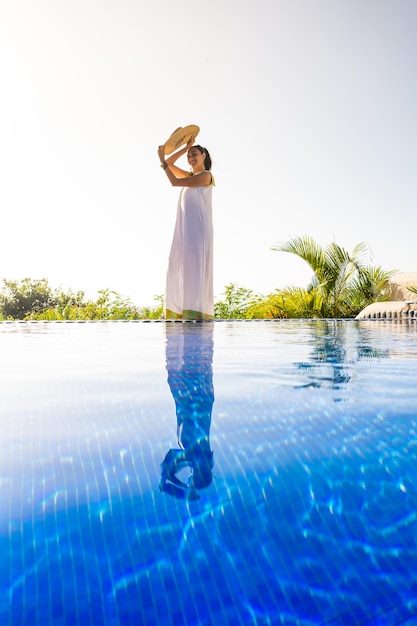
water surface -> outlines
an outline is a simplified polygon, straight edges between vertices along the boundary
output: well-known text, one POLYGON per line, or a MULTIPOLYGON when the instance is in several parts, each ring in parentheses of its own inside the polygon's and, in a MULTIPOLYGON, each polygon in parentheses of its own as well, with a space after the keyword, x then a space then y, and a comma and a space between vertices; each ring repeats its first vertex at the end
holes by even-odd
POLYGON ((0 546, 0 623, 9 625, 126 624, 184 625, 287 624, 417 624, 417 325, 415 321, 319 321, 293 320, 272 322, 148 323, 0 323, 0 546))

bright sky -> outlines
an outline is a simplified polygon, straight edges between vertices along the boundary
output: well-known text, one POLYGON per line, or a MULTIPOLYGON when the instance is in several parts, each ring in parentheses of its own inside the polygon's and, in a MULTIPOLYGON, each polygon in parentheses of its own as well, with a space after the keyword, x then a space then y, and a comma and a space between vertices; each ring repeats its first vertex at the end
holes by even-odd
POLYGON ((373 249, 373 263, 387 270, 417 271, 417 1, 408 0, 213 0, 209 3, 174 0, 0 0, 0 97, 1 221, 0 276, 7 279, 48 278, 50 286, 85 291, 90 298, 103 288, 113 289, 139 305, 152 304, 154 294, 162 294, 179 190, 171 187, 159 165, 156 148, 179 126, 196 123, 202 129, 197 140, 211 151, 216 184, 213 196, 215 239, 215 296, 221 298, 224 286, 232 281, 264 295, 288 284, 306 286, 311 274, 307 265, 294 256, 269 250, 274 243, 307 234, 326 246, 332 239, 349 250, 363 240, 373 249))

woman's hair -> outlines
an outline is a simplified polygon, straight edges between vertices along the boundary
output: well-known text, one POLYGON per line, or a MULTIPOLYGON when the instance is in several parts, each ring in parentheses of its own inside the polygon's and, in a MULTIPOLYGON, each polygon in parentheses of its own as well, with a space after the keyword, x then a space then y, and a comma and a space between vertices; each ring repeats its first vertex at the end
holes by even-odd
POLYGON ((201 153, 205 153, 206 155, 204 162, 205 171, 206 170, 211 170, 212 162, 210 155, 207 149, 203 147, 200 145, 194 145, 193 147, 198 149, 201 153))

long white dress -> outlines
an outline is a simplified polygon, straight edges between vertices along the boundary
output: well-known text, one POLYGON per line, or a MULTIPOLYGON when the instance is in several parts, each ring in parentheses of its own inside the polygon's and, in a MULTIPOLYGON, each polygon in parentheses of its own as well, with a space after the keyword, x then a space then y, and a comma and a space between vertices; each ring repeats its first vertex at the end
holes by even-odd
POLYGON ((169 259, 167 275, 165 299, 165 319, 184 319, 203 320, 212 319, 214 315, 213 282, 213 235, 212 212, 212 189, 214 182, 213 177, 210 185, 198 187, 182 187, 178 203, 176 221, 169 259))

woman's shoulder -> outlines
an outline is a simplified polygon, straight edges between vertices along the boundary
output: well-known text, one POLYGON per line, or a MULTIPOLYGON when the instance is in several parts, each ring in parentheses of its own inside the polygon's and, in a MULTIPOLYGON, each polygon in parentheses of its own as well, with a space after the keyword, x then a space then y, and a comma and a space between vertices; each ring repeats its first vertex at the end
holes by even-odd
POLYGON ((198 172, 194 174, 191 172, 187 175, 192 176, 197 176, 203 174, 210 174, 210 182, 201 186, 206 187, 215 186, 215 182, 214 177, 211 171, 209 170, 203 170, 200 172, 198 172))
POLYGON ((211 186, 215 186, 215 180, 213 175, 211 171, 209 170, 205 170, 202 172, 198 172, 201 173, 206 173, 210 174, 210 181, 207 185, 203 185, 207 187, 211 186))

